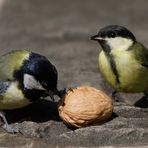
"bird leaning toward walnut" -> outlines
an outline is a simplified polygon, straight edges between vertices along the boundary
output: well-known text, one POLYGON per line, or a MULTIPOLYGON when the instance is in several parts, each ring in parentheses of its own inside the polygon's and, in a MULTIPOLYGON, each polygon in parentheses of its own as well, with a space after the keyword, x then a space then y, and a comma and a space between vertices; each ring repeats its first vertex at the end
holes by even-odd
POLYGON ((21 108, 26 106, 42 98, 43 97, 50 96, 53 100, 53 95, 57 95, 61 97, 64 92, 65 91, 59 91, 57 88, 57 84, 58 74, 56 69, 54 65, 50 63, 48 59, 46 57, 36 53, 25 50, 16 50, 5 54, 0 57, 0 111, 0 116, 3 120, 5 124, 4 125, 5 130, 8 132, 17 132, 17 130, 11 127, 8 123, 2 110, 9 110, 21 108))

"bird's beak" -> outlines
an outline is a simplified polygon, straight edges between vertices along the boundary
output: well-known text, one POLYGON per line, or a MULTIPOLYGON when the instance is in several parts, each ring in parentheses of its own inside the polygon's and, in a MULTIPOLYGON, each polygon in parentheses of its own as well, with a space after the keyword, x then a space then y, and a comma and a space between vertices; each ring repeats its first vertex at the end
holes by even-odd
POLYGON ((97 35, 95 35, 91 37, 91 40, 99 41, 103 41, 105 40, 97 35))
POLYGON ((59 96, 60 98, 64 98, 63 97, 66 93, 66 89, 65 88, 62 90, 56 90, 55 95, 59 96))
POLYGON ((52 100, 54 103, 55 98, 54 100, 54 95, 55 93, 49 90, 48 89, 48 93, 47 91, 48 97, 49 95, 52 100))
POLYGON ((53 91, 48 90, 48 94, 52 100, 53 102, 54 100, 54 95, 56 95, 61 98, 63 98, 63 97, 66 93, 66 89, 62 90, 59 90, 57 89, 53 91))

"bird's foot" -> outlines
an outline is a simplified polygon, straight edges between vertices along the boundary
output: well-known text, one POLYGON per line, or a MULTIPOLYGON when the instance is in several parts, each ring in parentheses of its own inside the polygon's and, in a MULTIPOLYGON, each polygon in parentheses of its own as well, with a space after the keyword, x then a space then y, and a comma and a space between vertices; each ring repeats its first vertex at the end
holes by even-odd
POLYGON ((16 128, 11 127, 8 123, 6 119, 5 114, 3 111, 0 111, 0 116, 2 119, 4 123, 4 125, 2 126, 4 130, 5 130, 9 133, 18 133, 19 131, 19 129, 15 127, 16 128))
POLYGON ((118 93, 115 91, 113 91, 111 95, 112 97, 115 102, 119 102, 119 101, 116 95, 118 93))
POLYGON ((20 133, 19 128, 15 127, 12 127, 12 126, 8 124, 5 124, 2 126, 4 130, 5 130, 9 133, 13 133, 12 134, 16 133, 20 133))

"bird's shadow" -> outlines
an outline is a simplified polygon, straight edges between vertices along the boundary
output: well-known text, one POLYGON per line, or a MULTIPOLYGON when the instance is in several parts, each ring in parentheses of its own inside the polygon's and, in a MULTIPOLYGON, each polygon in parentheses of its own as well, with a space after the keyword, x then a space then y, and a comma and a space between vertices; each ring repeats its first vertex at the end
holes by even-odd
POLYGON ((135 102, 134 106, 142 108, 148 108, 148 100, 146 96, 143 96, 141 99, 136 102, 135 102))
POLYGON ((49 101, 45 100, 41 100, 39 101, 34 103, 26 107, 20 109, 12 110, 6 110, 4 111, 7 119, 8 123, 11 123, 25 121, 32 121, 36 122, 40 123, 38 122, 43 122, 51 120, 57 121, 61 121, 58 113, 58 103, 56 102, 49 101))

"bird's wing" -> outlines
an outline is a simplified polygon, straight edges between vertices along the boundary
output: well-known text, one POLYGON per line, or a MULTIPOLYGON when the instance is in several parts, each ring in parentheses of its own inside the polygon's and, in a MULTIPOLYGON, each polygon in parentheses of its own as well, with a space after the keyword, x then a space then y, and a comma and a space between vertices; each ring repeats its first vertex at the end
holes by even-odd
POLYGON ((0 99, 6 91, 9 86, 10 86, 11 82, 9 81, 0 81, 0 99))
POLYGON ((139 62, 141 65, 148 69, 148 49, 143 46, 142 44, 138 43, 137 43, 133 46, 135 46, 134 49, 135 50, 134 53, 135 57, 139 62))
POLYGON ((20 68, 25 59, 29 58, 29 52, 26 50, 17 50, 13 51, 1 56, 0 59, 0 80, 12 80, 13 78, 13 76, 14 72, 20 68))

